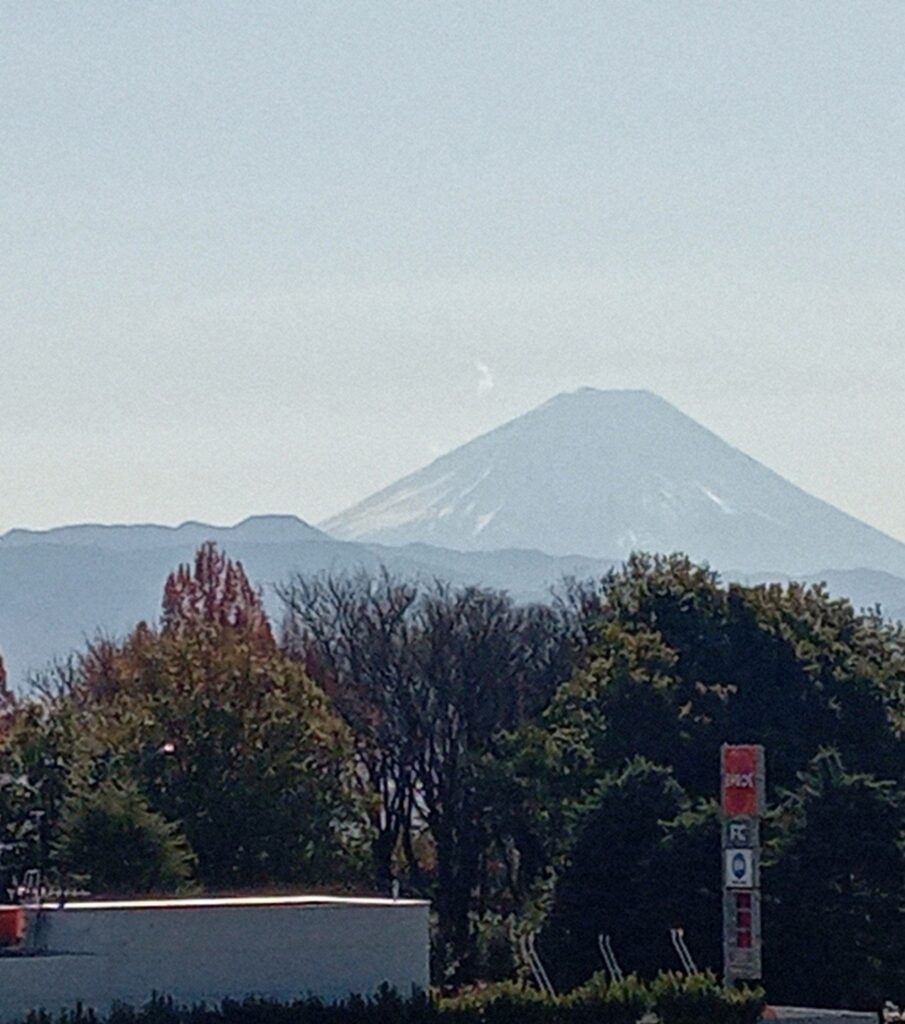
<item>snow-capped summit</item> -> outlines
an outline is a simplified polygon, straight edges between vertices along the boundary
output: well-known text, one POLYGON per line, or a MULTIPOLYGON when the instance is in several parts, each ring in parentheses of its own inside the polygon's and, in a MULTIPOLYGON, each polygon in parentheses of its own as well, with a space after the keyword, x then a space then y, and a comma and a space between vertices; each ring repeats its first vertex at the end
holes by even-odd
POLYGON ((464 550, 533 548, 550 553, 622 558, 632 550, 681 551, 723 570, 778 571, 794 574, 867 567, 905 574, 905 545, 812 496, 733 447, 653 393, 633 390, 605 391, 587 388, 556 396, 539 407, 458 448, 320 525, 336 538, 399 545, 417 542, 464 550))

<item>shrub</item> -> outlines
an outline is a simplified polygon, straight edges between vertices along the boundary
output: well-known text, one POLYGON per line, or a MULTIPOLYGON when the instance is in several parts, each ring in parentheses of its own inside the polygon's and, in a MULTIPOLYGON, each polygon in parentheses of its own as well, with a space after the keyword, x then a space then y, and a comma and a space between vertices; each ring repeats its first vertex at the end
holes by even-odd
POLYGON ((536 990, 515 982, 507 981, 463 990, 453 997, 442 999, 437 1004, 438 1016, 442 1024, 565 1024, 571 1018, 559 999, 551 998, 536 990))
POLYGON ((649 987, 635 975, 630 975, 620 982, 609 982, 604 972, 598 972, 583 985, 573 991, 566 999, 569 1010, 569 1024, 636 1024, 652 1007, 652 994, 649 987))
POLYGON ((312 997, 284 1004, 257 998, 235 1001, 227 1000, 218 1007, 180 1007, 167 998, 156 998, 140 1010, 120 1005, 104 1018, 81 1008, 55 1016, 41 1012, 29 1015, 26 1024, 633 1024, 653 1011, 661 1024, 756 1024, 763 1004, 761 990, 724 988, 711 973, 689 977, 672 973, 659 975, 649 986, 632 975, 619 983, 609 983, 599 974, 566 997, 551 997, 513 981, 466 989, 453 996, 433 1000, 421 993, 407 1000, 386 986, 371 998, 352 996, 332 1006, 312 997))
POLYGON ((757 1024, 764 1004, 763 991, 746 987, 735 989, 721 984, 711 971, 691 976, 670 972, 662 972, 651 984, 652 1003, 661 1024, 757 1024))

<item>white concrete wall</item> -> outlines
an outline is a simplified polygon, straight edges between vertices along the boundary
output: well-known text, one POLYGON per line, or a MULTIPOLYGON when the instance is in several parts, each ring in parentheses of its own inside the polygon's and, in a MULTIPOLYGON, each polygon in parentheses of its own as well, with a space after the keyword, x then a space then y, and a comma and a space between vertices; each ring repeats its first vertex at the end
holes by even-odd
POLYGON ((199 901, 138 904, 82 904, 44 911, 40 920, 30 911, 30 940, 47 951, 37 956, 0 958, 0 1019, 7 1021, 39 1006, 53 1011, 80 1002, 104 1011, 115 1001, 142 1004, 155 992, 168 995, 181 1003, 212 1002, 251 995, 287 1000, 310 993, 331 1001, 351 993, 370 994, 385 982, 405 994, 428 985, 428 904, 416 901, 364 901, 296 902, 199 901))

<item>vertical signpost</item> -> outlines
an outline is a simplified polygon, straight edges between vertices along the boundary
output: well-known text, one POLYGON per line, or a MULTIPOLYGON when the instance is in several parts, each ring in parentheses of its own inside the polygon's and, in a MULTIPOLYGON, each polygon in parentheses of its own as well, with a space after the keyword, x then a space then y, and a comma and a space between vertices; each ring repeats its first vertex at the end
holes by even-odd
POLYGON ((756 980, 762 977, 760 891, 760 818, 764 810, 765 774, 763 746, 758 745, 724 745, 721 749, 721 800, 722 818, 724 979, 728 983, 745 980, 756 980))

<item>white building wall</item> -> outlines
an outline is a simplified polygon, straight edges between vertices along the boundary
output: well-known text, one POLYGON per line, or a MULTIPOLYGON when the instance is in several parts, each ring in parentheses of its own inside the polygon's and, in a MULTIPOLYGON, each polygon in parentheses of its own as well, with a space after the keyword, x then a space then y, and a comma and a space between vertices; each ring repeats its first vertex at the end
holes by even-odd
POLYGON ((29 943, 45 951, 37 955, 0 958, 0 1019, 7 1021, 38 1007, 54 1010, 80 1003, 104 1011, 115 1001, 142 1004, 155 992, 171 996, 179 1003, 215 1002, 254 994, 283 1001, 312 994, 331 1001, 353 993, 371 994, 384 983, 404 994, 428 987, 428 904, 419 901, 359 900, 320 900, 310 897, 268 901, 226 900, 175 901, 123 904, 79 904, 29 913, 29 943))

